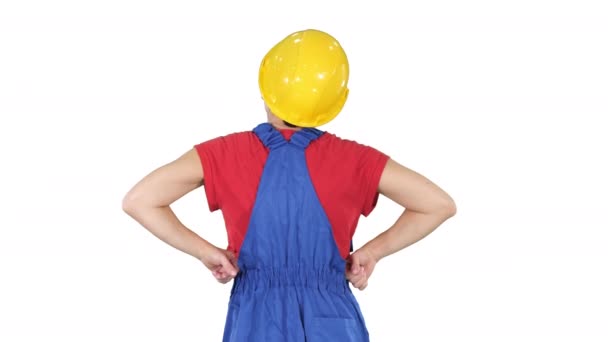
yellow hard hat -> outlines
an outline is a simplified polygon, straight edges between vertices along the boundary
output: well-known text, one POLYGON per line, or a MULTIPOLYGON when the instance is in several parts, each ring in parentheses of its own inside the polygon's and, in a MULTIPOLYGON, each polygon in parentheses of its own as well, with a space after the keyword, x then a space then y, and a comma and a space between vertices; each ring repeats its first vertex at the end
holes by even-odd
POLYGON ((291 124, 302 127, 314 127, 323 125, 334 119, 342 110, 348 95, 349 64, 346 54, 337 40, 327 33, 317 30, 310 29, 292 33, 274 46, 266 55, 261 64, 259 72, 259 85, 263 100, 274 115, 291 124))

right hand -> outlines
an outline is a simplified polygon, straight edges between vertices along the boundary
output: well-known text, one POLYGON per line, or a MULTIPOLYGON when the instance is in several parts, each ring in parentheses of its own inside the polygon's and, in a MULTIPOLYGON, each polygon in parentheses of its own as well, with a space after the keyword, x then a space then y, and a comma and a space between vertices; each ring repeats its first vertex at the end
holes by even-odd
POLYGON ((363 247, 355 252, 348 257, 346 275, 348 281, 353 284, 354 287, 362 291, 368 286, 368 281, 373 272, 378 261, 369 250, 367 247, 363 247))
POLYGON ((223 284, 227 283, 235 277, 239 271, 235 255, 231 251, 212 246, 209 248, 200 259, 203 264, 210 270, 217 281, 223 284))

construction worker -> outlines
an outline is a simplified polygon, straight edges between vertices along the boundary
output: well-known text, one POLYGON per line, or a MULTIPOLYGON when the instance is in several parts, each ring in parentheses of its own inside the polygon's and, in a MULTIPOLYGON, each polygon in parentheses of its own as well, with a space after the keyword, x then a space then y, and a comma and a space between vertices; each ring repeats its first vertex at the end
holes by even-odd
POLYGON ((164 242, 200 260, 220 283, 233 282, 224 331, 224 342, 300 342, 309 341, 365 342, 371 339, 363 315, 350 287, 365 290, 376 263, 425 237, 455 213, 455 203, 448 194, 425 177, 403 166, 380 151, 352 140, 344 139, 318 128, 334 119, 342 110, 348 96, 349 63, 341 44, 326 32, 310 29, 293 33, 278 42, 264 57, 259 70, 259 84, 268 119, 251 130, 218 137, 198 144, 179 157, 148 174, 130 190, 123 200, 124 211, 164 242), (210 211, 222 210, 229 244, 225 249, 213 245, 183 225, 169 207, 176 200, 203 185, 210 211), (404 212, 391 227, 355 251, 351 243, 359 218, 372 212, 381 194, 403 206, 404 212))

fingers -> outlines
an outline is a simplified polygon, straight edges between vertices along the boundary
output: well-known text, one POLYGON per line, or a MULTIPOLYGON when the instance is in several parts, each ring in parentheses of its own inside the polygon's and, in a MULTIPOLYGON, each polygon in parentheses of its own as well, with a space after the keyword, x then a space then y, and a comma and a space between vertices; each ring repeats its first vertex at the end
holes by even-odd
POLYGON ((221 262, 221 266, 225 272, 227 272, 230 276, 235 277, 238 272, 238 270, 236 266, 236 260, 234 256, 231 252, 227 252, 227 254, 226 258, 222 258, 221 262))
POLYGON ((216 278, 217 281, 222 284, 225 284, 229 282, 234 278, 232 277, 228 276, 226 277, 222 277, 216 278))
POLYGON ((218 282, 224 284, 230 281, 237 275, 238 271, 237 261, 235 255, 230 251, 225 251, 224 257, 220 258, 220 265, 216 266, 212 271, 213 276, 215 277, 218 282))
POLYGON ((348 260, 348 264, 346 272, 347 279, 351 282, 356 289, 362 290, 367 287, 368 280, 368 276, 367 271, 362 264, 363 260, 361 258, 359 253, 355 252, 350 255, 348 260))
POLYGON ((214 278, 219 282, 224 284, 232 280, 238 274, 239 270, 238 265, 238 261, 235 253, 229 250, 222 250, 218 248, 212 257, 207 258, 207 262, 203 261, 206 267, 211 271, 214 278))
POLYGON ((213 276, 215 277, 217 281, 223 284, 224 284, 230 281, 235 277, 231 275, 231 274, 225 271, 222 267, 218 267, 216 270, 212 271, 213 276))
POLYGON ((361 265, 360 267, 361 262, 359 256, 359 254, 355 252, 356 253, 351 254, 349 258, 349 271, 356 275, 357 273, 358 275, 361 270, 361 265))
POLYGON ((361 278, 363 279, 359 279, 357 282, 353 283, 353 286, 358 289, 362 291, 363 290, 367 287, 368 283, 368 282, 367 278, 361 278))
POLYGON ((358 274, 354 274, 353 272, 347 272, 347 280, 356 288, 360 290, 367 288, 368 278, 367 272, 364 267, 360 267, 359 272, 358 274))

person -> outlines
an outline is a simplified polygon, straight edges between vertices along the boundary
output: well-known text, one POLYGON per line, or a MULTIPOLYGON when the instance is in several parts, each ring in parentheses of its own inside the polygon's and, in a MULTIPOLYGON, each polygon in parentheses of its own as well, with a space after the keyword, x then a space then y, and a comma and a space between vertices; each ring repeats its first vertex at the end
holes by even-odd
POLYGON ((249 131, 228 134, 199 143, 180 156, 145 176, 124 197, 122 209, 162 241, 200 260, 220 283, 232 283, 223 337, 224 342, 369 341, 370 337, 363 315, 350 286, 363 291, 366 287, 378 262, 422 239, 456 213, 454 200, 441 188, 419 173, 407 168, 375 148, 323 131, 318 128, 334 119, 342 110, 348 96, 349 63, 343 48, 334 37, 323 31, 309 29, 293 33, 278 42, 264 57, 259 70, 259 84, 268 120, 249 131), (177 199, 203 186, 210 212, 221 210, 226 226, 229 246, 223 248, 213 245, 181 223, 170 207, 177 199), (360 216, 370 216, 381 194, 404 207, 403 213, 393 225, 359 248, 353 249, 352 241, 360 216))

